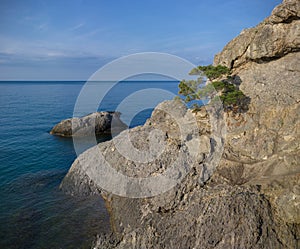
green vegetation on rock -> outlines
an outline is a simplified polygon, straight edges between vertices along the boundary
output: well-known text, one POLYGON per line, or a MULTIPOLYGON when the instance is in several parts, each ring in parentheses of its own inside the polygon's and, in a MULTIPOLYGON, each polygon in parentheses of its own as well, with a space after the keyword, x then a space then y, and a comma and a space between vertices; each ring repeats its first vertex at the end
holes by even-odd
MULTIPOLYGON (((179 85, 179 94, 184 96, 184 101, 188 103, 194 100, 208 99, 214 102, 220 100, 222 103, 225 110, 240 110, 245 109, 249 103, 249 98, 245 96, 243 92, 239 90, 238 86, 233 83, 233 79, 229 75, 230 71, 227 67, 219 65, 215 67, 215 66, 210 65, 208 66, 199 66, 193 69, 190 73, 192 75, 200 75, 197 80, 182 80, 179 85), (204 86, 200 85, 204 82, 202 77, 207 77, 210 81, 204 86), (222 77, 225 79, 219 80, 214 80, 222 77)), ((194 103, 192 107, 195 111, 200 107, 194 103)))
POLYGON ((220 77, 225 75, 229 75, 230 71, 230 69, 224 66, 220 65, 216 66, 209 65, 207 66, 199 66, 191 70, 190 75, 200 75, 204 74, 210 81, 214 80, 220 77))

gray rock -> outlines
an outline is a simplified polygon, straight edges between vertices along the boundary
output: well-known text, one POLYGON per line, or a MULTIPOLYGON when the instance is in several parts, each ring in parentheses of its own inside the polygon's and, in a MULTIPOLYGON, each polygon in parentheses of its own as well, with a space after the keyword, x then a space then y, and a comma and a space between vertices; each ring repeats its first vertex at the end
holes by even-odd
POLYGON ((280 248, 298 248, 300 233, 300 211, 299 200, 300 196, 297 190, 300 182, 300 72, 299 68, 300 54, 300 43, 299 20, 300 2, 295 0, 285 1, 274 9, 271 16, 256 27, 246 31, 227 45, 222 52, 215 57, 214 65, 223 64, 231 67, 242 91, 252 99, 248 112, 238 114, 226 113, 227 126, 228 130, 223 159, 213 177, 214 182, 233 185, 260 185, 260 191, 269 201, 276 218, 287 224, 287 231, 277 230, 277 234, 283 236, 281 240, 288 241, 285 237, 289 231, 295 234, 296 245, 283 244, 280 248), (241 53, 235 47, 240 45, 246 49, 241 53), (292 226, 297 230, 291 230, 292 226))
POLYGON ((291 0, 284 0, 283 3, 283 4, 276 6, 272 12, 271 16, 266 19, 266 22, 275 23, 273 24, 280 23, 289 23, 300 18, 300 3, 299 1, 291 0))
POLYGON ((224 65, 230 68, 239 68, 250 61, 261 63, 267 62, 271 60, 275 60, 291 52, 300 52, 300 26, 299 1, 295 0, 287 0, 277 7, 275 8, 270 17, 256 27, 242 31, 240 35, 227 44, 221 53, 217 54, 214 61, 214 65, 224 65))
POLYGON ((104 111, 100 112, 96 112, 80 118, 76 117, 64 120, 54 126, 50 132, 50 134, 68 137, 73 136, 83 136, 95 134, 110 133, 112 129, 121 131, 127 128, 126 124, 123 123, 120 118, 120 113, 116 112, 109 112, 104 111))
POLYGON ((296 228, 290 228, 287 224, 283 223, 274 216, 274 211, 268 200, 264 196, 254 189, 236 187, 230 187, 226 185, 213 188, 201 189, 187 185, 185 185, 185 189, 179 189, 173 194, 165 195, 143 202, 132 200, 131 201, 114 199, 112 203, 122 204, 122 209, 118 209, 119 205, 114 205, 113 213, 119 217, 120 214, 126 215, 122 210, 130 210, 134 212, 126 218, 122 217, 120 221, 129 223, 123 223, 124 229, 122 233, 124 236, 116 248, 193 248, 201 249, 216 248, 297 248, 297 239, 296 241, 293 234, 297 232, 296 228), (166 199, 170 201, 172 197, 172 202, 167 204, 166 199), (132 218, 139 216, 139 220, 132 218), (283 237, 280 231, 285 233, 283 237))
MULTIPOLYGON (((199 129, 200 120, 206 120, 208 123, 208 117, 201 118, 192 113, 182 102, 174 101, 167 101, 158 105, 153 112, 151 118, 147 121, 145 125, 128 130, 122 132, 111 140, 100 144, 88 150, 77 158, 62 183, 61 187, 72 194, 78 193, 83 194, 90 192, 100 193, 102 189, 109 191, 122 196, 139 197, 149 197, 165 191, 177 185, 193 167, 201 172, 203 184, 208 181, 214 170, 215 164, 214 160, 211 160, 210 154, 214 151, 220 151, 223 146, 222 141, 218 137, 218 133, 214 134, 214 139, 218 142, 212 143, 213 136, 199 129), (114 170, 121 174, 114 173, 114 170)), ((220 157, 222 152, 218 152, 220 157)))

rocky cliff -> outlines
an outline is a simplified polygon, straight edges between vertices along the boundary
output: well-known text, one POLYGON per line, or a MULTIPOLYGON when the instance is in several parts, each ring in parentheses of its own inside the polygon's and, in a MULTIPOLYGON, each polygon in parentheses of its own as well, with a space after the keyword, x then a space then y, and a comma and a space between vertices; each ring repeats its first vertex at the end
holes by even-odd
POLYGON ((291 249, 300 248, 300 116, 299 21, 299 0, 285 0, 282 4, 275 8, 270 17, 254 28, 244 31, 226 46, 222 52, 215 57, 214 65, 222 64, 231 68, 235 82, 252 101, 246 113, 235 113, 227 112, 223 114, 227 129, 227 137, 223 136, 224 124, 220 123, 216 126, 209 110, 202 110, 196 114, 192 113, 181 104, 174 102, 165 102, 159 105, 144 126, 135 128, 126 133, 121 133, 118 137, 127 136, 136 149, 143 151, 151 150, 150 156, 159 151, 151 147, 151 141, 157 141, 165 146, 158 159, 134 162, 119 151, 124 147, 113 140, 100 144, 84 153, 74 162, 62 185, 63 189, 73 194, 101 193, 104 198, 111 215, 112 226, 115 232, 114 239, 100 237, 96 243, 95 248, 198 248, 287 248, 291 249), (167 177, 174 181, 174 186, 168 189, 164 181, 158 182, 156 188, 150 189, 145 185, 138 185, 142 189, 148 190, 149 198, 128 198, 138 195, 129 183, 115 182, 122 190, 119 195, 106 192, 102 187, 101 174, 96 162, 108 162, 117 171, 129 177, 143 179, 166 173, 178 158, 182 159, 178 169, 167 177), (180 124, 183 119, 186 126, 195 121, 198 129, 189 128, 182 131, 180 124), (211 157, 217 153, 222 153, 217 168, 211 157), (100 151, 104 157, 100 160, 95 154, 95 150, 100 151), (159 195, 150 194, 163 189, 159 195), (156 134, 155 130, 162 131, 156 134))
POLYGON ((300 1, 286 0, 273 10, 272 14, 256 27, 244 31, 227 45, 222 52, 215 56, 214 64, 228 65, 232 70, 237 83, 245 94, 251 98, 251 104, 248 112, 236 115, 227 112, 228 134, 223 159, 219 170, 226 181, 242 182, 247 185, 259 184, 262 193, 269 198, 271 204, 283 220, 299 224, 300 212, 299 206, 300 142, 300 69, 299 65, 300 59, 300 1), (238 169, 241 175, 231 174, 238 169))

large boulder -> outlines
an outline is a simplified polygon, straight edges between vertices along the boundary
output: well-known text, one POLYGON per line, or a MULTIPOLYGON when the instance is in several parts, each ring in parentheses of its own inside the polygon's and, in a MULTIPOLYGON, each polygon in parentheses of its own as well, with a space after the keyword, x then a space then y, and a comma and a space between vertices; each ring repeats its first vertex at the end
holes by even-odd
POLYGON ((98 135, 104 133, 111 133, 112 129, 119 130, 123 130, 127 128, 126 124, 123 123, 120 118, 120 113, 116 112, 111 112, 103 111, 101 112, 96 112, 85 116, 80 118, 76 117, 63 120, 51 129, 50 134, 67 137, 74 136, 83 136, 95 134, 98 135))
MULTIPOLYGON (((101 186, 105 180, 105 172, 99 169, 102 165, 106 165, 129 177, 147 178, 162 174, 175 165, 172 174, 181 181, 191 168, 195 168, 198 173, 198 181, 203 184, 209 179, 214 169, 212 164, 207 162, 204 169, 204 161, 208 158, 211 151, 215 151, 222 148, 221 134, 215 133, 214 136, 210 135, 211 126, 210 128, 208 115, 196 115, 189 110, 181 101, 165 101, 157 106, 153 112, 151 117, 143 126, 139 126, 122 132, 111 140, 106 142, 101 143, 85 152, 76 159, 64 180, 61 186, 65 191, 75 194, 103 193, 101 186), (200 123, 202 130, 197 127, 200 123)), ((119 195, 134 195, 134 193, 128 193, 128 184, 123 186, 121 181, 118 181, 116 187, 125 190, 119 195)), ((159 182, 161 185, 158 190, 164 187, 171 188, 167 184, 163 186, 163 182, 159 182)), ((149 189, 145 194, 153 195, 153 189, 149 189)), ((109 179, 108 183, 114 184, 115 179, 109 179)), ((147 187, 139 183, 138 188, 147 187)), ((170 180, 174 176, 169 176, 170 180)))

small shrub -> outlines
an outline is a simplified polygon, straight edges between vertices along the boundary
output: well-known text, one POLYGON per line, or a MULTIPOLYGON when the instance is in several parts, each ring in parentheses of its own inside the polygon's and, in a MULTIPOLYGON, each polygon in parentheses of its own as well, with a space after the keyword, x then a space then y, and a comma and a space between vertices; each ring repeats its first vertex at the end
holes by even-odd
MULTIPOLYGON (((179 94, 182 95, 185 102, 188 103, 195 100, 206 99, 210 100, 212 104, 217 101, 221 101, 225 110, 243 110, 247 109, 250 101, 236 85, 232 83, 233 78, 229 76, 230 70, 226 67, 219 65, 215 67, 211 65, 206 66, 200 66, 191 70, 190 75, 201 75, 197 80, 182 80, 179 85, 179 94), (207 77, 212 82, 202 87, 199 86, 203 81, 203 75, 207 77), (225 75, 227 76, 227 80, 217 81, 212 81, 225 75)), ((194 111, 199 109, 199 105, 194 103, 192 107, 194 111)))
POLYGON ((230 69, 224 66, 220 65, 216 66, 210 65, 206 66, 198 66, 197 68, 193 68, 189 74, 192 75, 199 75, 203 74, 211 81, 220 77, 224 75, 226 75, 226 76, 230 73, 230 69))
POLYGON ((214 81, 216 82, 212 82, 212 86, 217 90, 215 91, 219 91, 224 89, 226 84, 222 81, 214 81))

